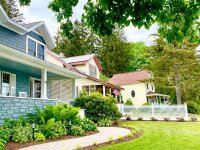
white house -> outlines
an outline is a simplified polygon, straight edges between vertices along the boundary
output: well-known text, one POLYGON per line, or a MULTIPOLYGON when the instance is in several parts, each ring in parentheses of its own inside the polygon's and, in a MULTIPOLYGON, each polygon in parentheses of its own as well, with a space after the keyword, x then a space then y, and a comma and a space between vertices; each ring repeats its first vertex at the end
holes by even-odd
POLYGON ((134 105, 139 106, 144 104, 145 103, 155 102, 157 103, 167 101, 169 97, 170 96, 166 95, 155 93, 155 86, 153 83, 149 82, 146 81, 151 78, 151 75, 149 71, 145 70, 141 70, 139 71, 131 72, 127 73, 117 74, 113 75, 109 82, 113 84, 117 85, 123 88, 124 90, 121 91, 122 99, 124 102, 128 99, 131 99, 134 105), (159 99, 160 97, 160 101, 159 99))

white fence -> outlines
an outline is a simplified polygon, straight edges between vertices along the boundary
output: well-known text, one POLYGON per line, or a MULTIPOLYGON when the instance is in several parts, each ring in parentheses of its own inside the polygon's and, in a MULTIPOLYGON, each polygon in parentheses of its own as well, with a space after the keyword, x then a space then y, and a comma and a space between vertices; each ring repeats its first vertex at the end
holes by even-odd
POLYGON ((177 105, 156 105, 152 104, 151 106, 128 106, 120 104, 119 103, 118 107, 120 111, 122 114, 123 118, 127 117, 128 115, 132 120, 136 120, 139 118, 143 118, 143 120, 149 120, 153 117, 156 119, 160 120, 164 120, 164 118, 170 118, 170 120, 175 120, 179 117, 183 117, 186 120, 188 120, 188 117, 187 104, 177 105))

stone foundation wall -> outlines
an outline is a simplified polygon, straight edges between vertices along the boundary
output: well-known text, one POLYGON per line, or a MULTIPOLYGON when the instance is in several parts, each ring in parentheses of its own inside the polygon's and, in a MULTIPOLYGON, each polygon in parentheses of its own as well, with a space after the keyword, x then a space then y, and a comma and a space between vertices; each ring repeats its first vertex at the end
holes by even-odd
POLYGON ((26 115, 28 113, 34 113, 36 112, 35 108, 35 104, 38 108, 43 109, 45 106, 50 105, 54 105, 58 103, 58 100, 50 100, 36 99, 26 98, 8 97, 1 97, 0 95, 0 124, 2 124, 4 118, 12 118, 16 119, 22 115, 26 115))

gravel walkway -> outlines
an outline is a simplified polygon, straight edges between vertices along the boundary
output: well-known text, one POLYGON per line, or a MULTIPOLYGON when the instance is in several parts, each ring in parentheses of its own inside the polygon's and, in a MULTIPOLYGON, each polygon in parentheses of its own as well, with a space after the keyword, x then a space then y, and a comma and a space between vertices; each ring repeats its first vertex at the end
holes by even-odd
POLYGON ((108 142, 110 137, 114 140, 119 138, 119 136, 124 136, 130 133, 131 131, 127 129, 123 128, 115 127, 98 127, 99 133, 92 135, 87 136, 73 139, 59 141, 48 143, 47 143, 36 145, 21 149, 19 150, 72 150, 76 149, 77 146, 84 147, 93 145, 94 142, 98 144, 101 143, 108 142))

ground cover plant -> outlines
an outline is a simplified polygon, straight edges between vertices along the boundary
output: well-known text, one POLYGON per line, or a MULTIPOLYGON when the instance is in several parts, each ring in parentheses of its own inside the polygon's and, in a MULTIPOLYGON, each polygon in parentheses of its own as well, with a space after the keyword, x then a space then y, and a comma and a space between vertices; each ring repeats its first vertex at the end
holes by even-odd
POLYGON ((34 114, 29 113, 25 116, 21 116, 19 119, 15 120, 7 118, 8 119, 4 119, 4 123, 0 127, 0 150, 4 149, 6 144, 11 141, 19 143, 25 143, 31 141, 44 141, 47 139, 54 139, 62 137, 68 135, 74 135, 76 136, 83 135, 88 131, 96 131, 97 129, 96 124, 90 120, 85 118, 80 118, 79 113, 79 108, 77 108, 64 104, 59 103, 61 104, 48 106, 41 110, 36 107, 37 112, 34 114), (33 132, 33 125, 34 127, 34 135, 33 132))

